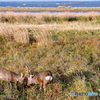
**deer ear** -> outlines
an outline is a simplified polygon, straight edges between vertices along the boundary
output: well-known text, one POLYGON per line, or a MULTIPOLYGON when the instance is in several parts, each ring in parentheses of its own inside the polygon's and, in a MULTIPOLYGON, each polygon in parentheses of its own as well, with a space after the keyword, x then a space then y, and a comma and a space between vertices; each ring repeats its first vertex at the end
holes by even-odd
POLYGON ((32 79, 34 76, 35 75, 32 75, 32 79))
POLYGON ((23 73, 21 73, 21 77, 24 77, 23 73))
POLYGON ((31 76, 30 74, 30 78, 31 80, 31 76))
POLYGON ((30 75, 30 79, 34 77, 34 75, 30 75))

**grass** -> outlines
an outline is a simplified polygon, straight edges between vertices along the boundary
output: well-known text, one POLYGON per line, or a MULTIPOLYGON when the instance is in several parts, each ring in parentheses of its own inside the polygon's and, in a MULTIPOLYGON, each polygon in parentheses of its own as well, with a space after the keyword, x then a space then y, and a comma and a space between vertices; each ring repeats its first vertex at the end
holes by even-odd
POLYGON ((4 18, 9 16, 10 22, 9 21, 5 21, 0 23, 0 66, 6 68, 15 72, 19 74, 22 72, 25 74, 24 66, 26 65, 32 70, 38 71, 38 72, 42 70, 51 70, 53 74, 53 88, 52 90, 49 83, 47 86, 47 91, 45 94, 41 93, 39 93, 39 86, 37 85, 33 86, 30 90, 30 88, 27 89, 27 95, 25 95, 25 92, 19 97, 20 93, 15 89, 12 97, 11 94, 6 83, 1 81, 0 80, 1 83, 0 88, 3 89, 3 85, 1 85, 4 84, 4 92, 0 90, 0 99, 23 99, 21 100, 28 99, 35 99, 40 100, 38 99, 49 100, 49 99, 56 100, 67 100, 65 99, 72 100, 88 100, 95 99, 99 100, 99 97, 89 96, 80 96, 70 97, 70 93, 71 91, 78 92, 98 92, 99 95, 100 93, 99 88, 100 90, 100 24, 98 19, 100 15, 98 14, 100 13, 95 13, 91 15, 90 13, 78 14, 69 13, 67 14, 63 13, 56 15, 55 19, 51 19, 50 21, 46 20, 45 19, 44 21, 45 17, 52 18, 54 14, 46 13, 48 14, 33 14, 21 13, 15 14, 17 13, 12 13, 6 14, 2 13, 0 18, 4 18), (62 20, 63 18, 67 17, 71 19, 73 16, 77 18, 81 18, 81 20, 72 20, 70 21, 62 20), (26 16, 33 21, 26 22, 23 18, 26 18, 26 16), (93 20, 88 20, 86 21, 84 20, 89 18, 89 16, 93 16, 93 20), (13 21, 14 17, 15 18, 17 19, 13 21), (22 19, 20 20, 21 17, 22 19))
POLYGON ((75 13, 77 14, 73 13, 25 13, 27 12, 21 13, 7 12, 5 13, 0 13, 0 22, 2 23, 6 23, 4 22, 9 23, 24 23, 37 24, 52 23, 60 23, 65 22, 80 21, 86 21, 84 22, 89 21, 96 21, 100 22, 100 13, 94 12, 84 13, 86 14, 82 13, 75 13))
POLYGON ((54 8, 50 7, 52 8, 48 8, 34 7, 12 7, 6 6, 8 7, 0 7, 0 11, 100 11, 100 7, 74 7, 68 6, 69 7, 62 6, 57 7, 59 8, 54 8))

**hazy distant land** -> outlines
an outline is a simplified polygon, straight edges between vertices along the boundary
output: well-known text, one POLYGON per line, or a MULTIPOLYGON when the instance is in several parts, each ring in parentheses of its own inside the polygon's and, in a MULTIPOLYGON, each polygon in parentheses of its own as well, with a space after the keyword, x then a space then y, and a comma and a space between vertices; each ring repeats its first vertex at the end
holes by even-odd
POLYGON ((7 6, 9 7, 0 7, 0 11, 16 11, 20 12, 21 11, 26 12, 24 11, 29 12, 35 11, 38 12, 38 11, 42 12, 49 11, 47 12, 53 11, 51 12, 56 11, 64 11, 62 12, 71 11, 100 11, 100 7, 86 7, 88 8, 84 7, 75 7, 67 6, 69 7, 61 6, 57 7, 59 8, 45 8, 31 7, 11 7, 7 6))

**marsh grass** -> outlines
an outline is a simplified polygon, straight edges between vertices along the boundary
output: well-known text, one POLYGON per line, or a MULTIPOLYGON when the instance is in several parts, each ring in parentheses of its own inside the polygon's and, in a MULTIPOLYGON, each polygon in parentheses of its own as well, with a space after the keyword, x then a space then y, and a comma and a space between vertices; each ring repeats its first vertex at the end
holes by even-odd
POLYGON ((0 22, 15 23, 30 23, 34 24, 33 23, 37 24, 50 23, 54 22, 59 23, 66 21, 70 22, 73 21, 90 21, 95 20, 100 21, 100 14, 98 12, 94 12, 84 13, 86 14, 82 13, 75 13, 77 14, 73 13, 25 13, 27 12, 21 13, 7 12, 5 13, 0 13, 0 22))
POLYGON ((6 7, 0 7, 0 11, 28 11, 26 12, 31 11, 49 11, 47 12, 52 11, 100 11, 100 7, 75 7, 67 6, 69 7, 62 6, 58 6, 58 8, 52 8, 54 7, 48 8, 41 7, 43 8, 39 7, 38 8, 36 7, 12 7, 8 6, 6 7))
MULTIPOLYGON (((38 72, 42 70, 51 70, 53 74, 53 87, 52 89, 50 84, 47 85, 47 91, 44 95, 44 93, 40 93, 39 89, 39 85, 36 85, 30 88, 27 88, 27 92, 26 94, 25 89, 20 97, 20 92, 17 91, 15 86, 13 97, 12 97, 10 92, 5 81, 3 84, 0 80, 0 88, 4 87, 4 91, 0 91, 0 99, 23 99, 21 100, 35 99, 40 100, 38 99, 49 100, 67 100, 65 99, 72 100, 70 99, 77 100, 88 100, 95 99, 99 100, 99 97, 95 97, 81 96, 70 97, 70 93, 71 91, 78 92, 96 92, 100 93, 97 89, 100 89, 100 22, 99 24, 97 20, 90 20, 86 22, 80 21, 73 22, 73 21, 69 22, 65 22, 61 21, 59 23, 55 21, 52 23, 44 22, 42 19, 42 24, 37 23, 39 24, 22 23, 22 20, 17 23, 5 23, 0 23, 0 66, 6 68, 19 74, 22 73, 26 73, 24 66, 29 66, 30 70, 34 70, 38 72)), ((18 14, 19 17, 19 15, 23 18, 23 14, 18 14)), ((39 17, 38 22, 41 21, 40 15, 39 17)), ((41 17, 44 18, 45 14, 41 17)), ((15 14, 11 16, 15 17, 15 14)), ((33 16, 37 16, 39 14, 37 14, 33 16)), ((48 16, 53 16, 52 14, 48 16)), ((64 14, 60 15, 58 16, 64 16, 62 15, 64 14)), ((32 20, 33 17, 29 19, 32 20)), ((86 16, 85 14, 82 16, 86 16)))

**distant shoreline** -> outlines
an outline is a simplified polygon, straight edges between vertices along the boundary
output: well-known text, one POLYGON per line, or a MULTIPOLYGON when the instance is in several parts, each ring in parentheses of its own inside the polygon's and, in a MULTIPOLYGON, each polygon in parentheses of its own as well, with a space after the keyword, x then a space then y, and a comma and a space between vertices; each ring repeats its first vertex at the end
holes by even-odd
POLYGON ((19 11, 20 12, 21 11, 26 12, 24 11, 29 12, 33 12, 31 11, 36 12, 34 11, 39 12, 55 12, 59 11, 57 12, 63 11, 61 12, 75 11, 100 11, 100 7, 73 7, 69 6, 69 7, 60 6, 57 8, 39 8, 35 7, 37 8, 33 7, 0 7, 0 11, 19 11))

